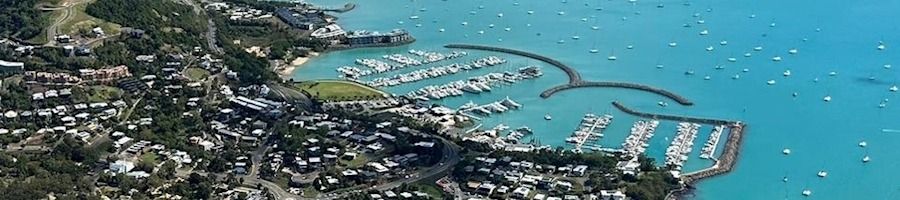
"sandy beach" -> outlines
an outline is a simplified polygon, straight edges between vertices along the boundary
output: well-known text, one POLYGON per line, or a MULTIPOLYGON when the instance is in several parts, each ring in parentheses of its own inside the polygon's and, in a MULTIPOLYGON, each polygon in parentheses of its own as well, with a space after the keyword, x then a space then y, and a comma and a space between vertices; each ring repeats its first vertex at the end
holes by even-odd
POLYGON ((309 61, 312 57, 318 56, 318 53, 312 52, 311 51, 307 57, 298 57, 291 61, 289 64, 279 67, 276 71, 280 77, 284 78, 288 78, 291 77, 296 68, 304 64, 309 61))

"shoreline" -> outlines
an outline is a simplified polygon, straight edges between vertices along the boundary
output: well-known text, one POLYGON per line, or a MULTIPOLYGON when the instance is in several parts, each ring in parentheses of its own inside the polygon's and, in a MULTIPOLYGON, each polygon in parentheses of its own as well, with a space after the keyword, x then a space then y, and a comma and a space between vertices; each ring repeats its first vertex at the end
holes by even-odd
POLYGON ((294 59, 289 63, 284 64, 276 68, 275 70, 279 77, 283 79, 288 79, 293 76, 294 71, 303 65, 307 63, 313 58, 319 56, 319 53, 314 52, 310 52, 308 56, 306 57, 297 57, 294 59))

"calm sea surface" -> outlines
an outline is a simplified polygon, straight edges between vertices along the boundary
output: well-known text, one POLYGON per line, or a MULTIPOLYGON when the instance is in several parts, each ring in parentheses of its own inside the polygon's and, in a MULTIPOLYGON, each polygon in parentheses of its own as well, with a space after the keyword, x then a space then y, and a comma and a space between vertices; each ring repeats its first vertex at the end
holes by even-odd
MULTIPOLYGON (((701 182, 695 198, 699 200, 844 199, 900 199, 900 151, 892 150, 900 141, 900 133, 882 129, 900 129, 900 97, 888 89, 897 83, 900 67, 900 22, 900 0, 801 0, 665 1, 547 0, 358 0, 356 10, 340 15, 339 24, 348 29, 386 31, 399 27, 409 31, 419 40, 409 46, 339 51, 314 58, 295 72, 294 79, 337 79, 336 67, 353 64, 356 58, 380 58, 384 54, 405 53, 410 49, 450 52, 443 45, 449 43, 471 43, 515 48, 555 58, 579 70, 585 80, 634 82, 665 88, 691 99, 697 105, 685 107, 655 94, 631 90, 600 88, 568 90, 545 100, 538 96, 544 89, 567 82, 564 72, 538 61, 499 53, 471 51, 469 56, 435 65, 466 61, 486 55, 497 55, 510 60, 505 65, 384 89, 400 94, 431 84, 441 84, 494 71, 514 70, 527 65, 542 65, 545 74, 542 78, 496 88, 492 92, 479 95, 468 94, 434 102, 453 107, 469 102, 486 103, 509 97, 525 105, 523 109, 492 116, 482 122, 488 127, 501 123, 514 127, 528 125, 537 133, 530 138, 549 145, 569 147, 563 140, 574 130, 585 113, 611 113, 615 118, 598 144, 618 149, 636 118, 618 111, 609 104, 616 100, 641 111, 741 120, 749 124, 737 168, 732 173, 701 182), (825 169, 829 175, 823 179, 815 175, 825 169), (800 195, 805 188, 812 191, 810 198, 800 195), (785 157, 781 151, 789 147, 793 153, 785 157), (872 161, 865 164, 860 161, 867 154, 872 161), (554 116, 552 121, 543 120, 545 113, 554 116), (857 145, 863 140, 869 144, 865 149, 857 145), (667 107, 657 106, 658 101, 669 102, 667 107), (886 48, 878 51, 879 41, 883 41, 886 48), (878 106, 885 99, 889 100, 883 109, 878 106), (618 57, 614 62, 606 59, 611 55, 618 57), (823 100, 824 96, 832 96, 830 103, 823 100), (791 71, 790 77, 782 74, 787 70, 791 71), (772 61, 777 55, 782 61, 772 61)), ((674 138, 677 121, 664 121, 657 130, 647 154, 662 163, 669 138, 674 138)), ((697 157, 712 128, 704 125, 685 168, 687 172, 708 167, 712 162, 697 157)), ((333 7, 342 6, 346 1, 312 0, 317 4, 333 7)), ((423 67, 399 71, 406 72, 423 67)))

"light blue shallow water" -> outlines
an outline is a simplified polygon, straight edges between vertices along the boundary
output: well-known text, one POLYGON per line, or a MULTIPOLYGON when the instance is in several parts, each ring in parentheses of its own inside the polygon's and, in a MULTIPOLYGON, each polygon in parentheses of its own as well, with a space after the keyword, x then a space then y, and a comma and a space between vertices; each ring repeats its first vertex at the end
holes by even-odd
MULTIPOLYGON (((447 43, 469 43, 493 45, 524 50, 555 58, 578 69, 586 80, 629 81, 666 88, 695 101, 695 106, 683 107, 654 94, 622 89, 583 89, 566 91, 548 99, 538 97, 540 91, 568 80, 562 72, 537 61, 497 53, 475 52, 457 61, 467 61, 483 55, 498 55, 511 60, 506 66, 464 73, 386 90, 401 94, 427 84, 437 84, 498 70, 512 70, 527 64, 544 65, 545 77, 497 89, 489 94, 471 95, 436 101, 449 106, 458 106, 471 100, 477 103, 491 102, 508 96, 525 105, 524 109, 490 117, 483 122, 487 125, 502 123, 515 127, 528 125, 538 132, 532 137, 544 144, 566 146, 563 139, 568 136, 586 112, 611 113, 616 117, 599 144, 618 148, 636 119, 616 110, 608 104, 615 99, 642 111, 744 120, 749 124, 738 166, 732 173, 701 182, 695 200, 732 199, 900 199, 900 153, 889 148, 900 141, 900 133, 884 133, 881 129, 900 129, 900 97, 887 89, 898 81, 898 69, 884 69, 885 64, 900 66, 895 44, 900 44, 898 24, 900 1, 776 0, 690 1, 690 6, 683 5, 684 1, 638 1, 635 5, 623 0, 570 0, 564 3, 557 0, 450 0, 446 1, 362 0, 355 11, 339 15, 341 25, 348 29, 389 30, 396 27, 408 29, 419 41, 404 47, 353 50, 330 53, 316 58, 296 71, 295 79, 337 78, 336 66, 352 65, 355 58, 378 58, 383 54, 404 53, 409 49, 449 51, 440 47, 447 43), (819 178, 814 174, 823 168, 829 172, 828 178, 819 178), (812 190, 813 196, 803 197, 800 193, 805 188, 812 190), (878 108, 879 101, 891 98, 886 108, 878 108), (860 160, 866 153, 873 159, 865 165, 860 160), (867 149, 856 146, 861 139, 869 142, 867 149), (885 41, 886 50, 876 50, 879 41, 885 41), (782 148, 792 148, 790 156, 781 155, 782 148), (656 106, 657 101, 669 101, 669 107, 656 106), (547 112, 553 116, 552 122, 541 119, 547 112), (790 69, 793 75, 785 78, 781 72, 790 69), (781 62, 772 62, 774 55, 784 57, 781 62), (822 100, 827 94, 834 98, 830 103, 822 100), (692 76, 683 75, 688 69, 697 72, 692 76), (619 58, 615 61, 605 60, 611 54, 619 58), (764 46, 763 51, 752 51, 754 46, 764 46), (777 80, 777 85, 766 85, 767 80, 777 80), (797 48, 798 54, 788 54, 790 48, 797 48), (678 42, 677 47, 668 47, 669 42, 678 42), (709 30, 709 35, 700 35, 701 30, 709 30), (787 183, 780 181, 785 175, 790 179, 787 183), (594 47, 601 53, 588 53, 594 47), (737 62, 728 62, 729 57, 737 58, 737 62), (408 19, 417 14, 421 19, 408 19)), ((675 122, 666 121, 660 125, 647 153, 662 162, 668 138, 675 136, 675 122)), ((702 127, 686 171, 704 168, 712 163, 697 157, 701 145, 708 137, 711 127, 702 127)), ((318 5, 341 6, 345 1, 314 0, 318 5)))

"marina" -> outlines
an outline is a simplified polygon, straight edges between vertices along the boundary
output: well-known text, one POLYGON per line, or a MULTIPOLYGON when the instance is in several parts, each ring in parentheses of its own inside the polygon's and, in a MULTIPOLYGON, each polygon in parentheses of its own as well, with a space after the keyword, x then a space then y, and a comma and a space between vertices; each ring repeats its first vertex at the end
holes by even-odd
POLYGON ((406 96, 414 99, 425 100, 437 100, 453 96, 460 96, 467 92, 468 93, 477 94, 485 92, 489 92, 493 89, 492 86, 497 86, 501 84, 515 84, 522 80, 534 79, 543 75, 539 67, 532 66, 520 68, 517 72, 489 73, 484 75, 472 77, 465 80, 459 80, 440 85, 431 85, 409 92, 406 96))
POLYGON ((494 113, 503 113, 507 111, 520 109, 523 105, 519 104, 508 97, 507 98, 486 104, 482 105, 475 104, 474 102, 470 102, 461 106, 458 110, 460 112, 477 114, 483 116, 488 116, 494 113))
POLYGON ((700 158, 707 159, 716 159, 713 157, 716 151, 716 149, 720 140, 721 135, 724 131, 726 126, 722 125, 716 125, 718 126, 714 126, 713 130, 704 146, 701 150, 701 153, 700 158))
POLYGON ((682 122, 678 124, 676 137, 672 139, 671 145, 666 150, 666 157, 665 164, 672 168, 673 174, 680 173, 685 161, 689 159, 688 155, 692 150, 694 144, 693 142, 701 125, 693 123, 682 122))
MULTIPOLYGON (((431 67, 426 69, 422 69, 406 73, 393 75, 394 76, 376 78, 370 81, 365 81, 364 84, 374 87, 383 87, 396 86, 413 82, 441 77, 467 71, 475 70, 487 67, 495 66, 503 64, 507 62, 506 60, 495 56, 489 56, 483 58, 477 59, 468 64, 462 64, 456 63, 443 66, 431 67)), ((351 74, 345 74, 345 77, 356 77, 351 74)))
POLYGON ((626 159, 632 160, 635 162, 637 161, 637 157, 645 152, 649 146, 649 141, 651 137, 653 137, 657 127, 659 126, 660 121, 656 120, 639 120, 634 123, 632 128, 630 129, 630 133, 625 140, 622 145, 623 153, 622 157, 626 159))
MULTIPOLYGON (((899 194, 878 193, 890 189, 888 186, 854 187, 839 191, 828 189, 840 184, 833 180, 855 177, 849 185, 868 183, 885 184, 874 174, 897 175, 887 169, 897 163, 885 158, 895 154, 873 145, 878 141, 891 141, 900 136, 893 133, 897 108, 883 99, 896 101, 896 92, 891 92, 897 73, 892 55, 898 37, 888 34, 893 28, 854 20, 874 21, 897 15, 884 8, 874 8, 869 3, 824 1, 812 6, 807 2, 757 1, 713 2, 708 1, 674 2, 658 2, 666 6, 656 7, 657 2, 599 2, 568 0, 568 4, 557 2, 517 2, 519 7, 512 6, 513 2, 479 2, 475 5, 465 5, 453 2, 428 2, 428 13, 418 13, 422 27, 417 29, 408 19, 410 12, 398 12, 397 16, 378 17, 392 25, 398 20, 408 21, 404 26, 421 39, 408 47, 387 50, 339 52, 336 56, 322 58, 296 76, 301 78, 332 77, 333 67, 347 62, 338 57, 371 57, 462 42, 532 52, 569 66, 578 73, 580 80, 626 82, 652 86, 674 92, 696 104, 690 107, 682 106, 674 100, 628 89, 599 88, 564 90, 545 99, 528 97, 539 95, 543 89, 571 82, 565 71, 550 69, 542 79, 506 88, 502 91, 444 99, 438 102, 457 106, 469 101, 489 102, 508 96, 530 108, 479 122, 488 127, 502 123, 515 127, 526 124, 537 132, 532 136, 547 145, 571 147, 564 140, 572 130, 567 124, 576 124, 582 117, 565 113, 583 113, 595 105, 584 100, 617 101, 629 109, 612 109, 617 121, 662 120, 665 133, 657 132, 647 152, 656 156, 664 153, 663 136, 673 139, 669 121, 698 123, 703 125, 694 149, 690 156, 697 158, 716 125, 726 125, 710 159, 690 159, 684 168, 686 174, 714 162, 723 168, 727 163, 721 158, 731 155, 728 146, 735 130, 729 129, 739 120, 753 124, 743 149, 751 153, 741 152, 739 168, 745 169, 711 179, 692 180, 698 176, 682 175, 699 191, 688 194, 688 199, 729 199, 734 193, 746 194, 739 199, 767 199, 798 198, 802 189, 815 190, 815 199, 895 199, 899 194), (864 137, 874 149, 860 150, 855 143, 864 137), (821 180, 813 174, 825 167, 830 177, 821 180), (835 128, 811 124, 854 124, 835 128), (789 171, 791 181, 781 186, 785 171, 789 171), (864 165, 860 162, 866 153, 873 160, 864 165), (844 119, 848 113, 867 120, 844 119), (850 10, 842 13, 828 12, 839 8, 850 10), (822 162, 829 159, 841 159, 823 166, 822 162), (607 61, 611 51, 617 61, 607 61), (832 96, 831 102, 823 102, 824 96, 832 96), (658 101, 667 102, 668 106, 657 106, 658 101), (781 152, 787 148, 792 152, 786 156, 781 152), (496 13, 504 13, 502 20, 497 18, 496 13), (783 118, 790 118, 793 123, 785 123, 783 118), (577 41, 570 38, 574 35, 581 36, 577 41), (747 182, 756 179, 773 181, 747 182), (708 35, 698 35, 705 29, 708 35), (714 51, 704 50, 713 45, 714 51), (625 111, 641 112, 633 115, 625 111)), ((615 123, 607 129, 604 139, 598 142, 605 146, 617 146, 628 133, 629 123, 615 123)), ((495 55, 506 57, 514 66, 538 60, 480 50, 466 50, 472 56, 495 55)), ((444 83, 436 79, 384 89, 403 94, 427 84, 444 83)), ((360 3, 387 10, 402 8, 407 2, 360 3)), ((462 80, 472 75, 458 74, 445 77, 454 80, 462 80)), ((899 6, 895 1, 887 6, 899 6)))
POLYGON ((604 136, 602 132, 612 122, 613 116, 609 115, 598 116, 594 114, 589 113, 584 116, 578 128, 567 138, 566 137, 566 142, 575 146, 571 151, 578 153, 583 151, 583 147, 589 142, 595 142, 604 136))

